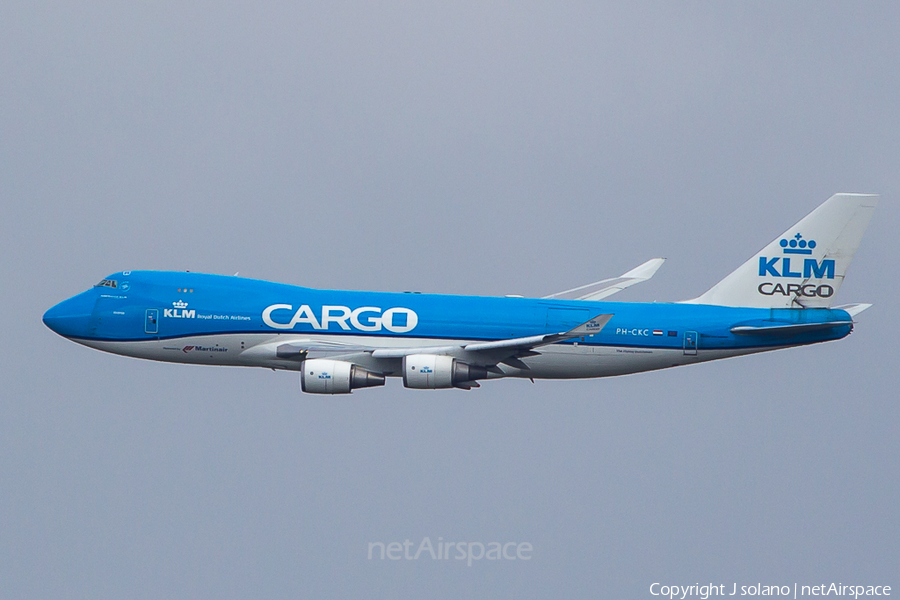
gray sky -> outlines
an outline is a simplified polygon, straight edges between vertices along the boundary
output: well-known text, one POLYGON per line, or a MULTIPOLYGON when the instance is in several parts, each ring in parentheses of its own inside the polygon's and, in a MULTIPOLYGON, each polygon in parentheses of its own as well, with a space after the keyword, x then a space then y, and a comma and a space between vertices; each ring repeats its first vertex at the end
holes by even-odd
POLYGON ((365 3, 38 3, 13 0, 0 4, 0 244, 3 256, 0 434, 0 596, 11 598, 649 597, 650 583, 900 585, 898 353, 895 349, 900 168, 900 10, 895 3, 365 3), (542 295, 620 273, 656 255, 670 259, 655 278, 616 297, 633 301, 676 300, 697 296, 836 191, 881 193, 883 198, 838 300, 874 302, 851 337, 841 342, 635 376, 576 382, 493 381, 472 392, 407 392, 398 382, 336 398, 301 395, 295 374, 148 363, 96 352, 65 341, 41 325, 42 311, 116 270, 172 269, 241 275, 317 287, 458 293, 542 295), (528 542, 535 547, 531 561, 368 561, 367 543, 423 539, 528 542))

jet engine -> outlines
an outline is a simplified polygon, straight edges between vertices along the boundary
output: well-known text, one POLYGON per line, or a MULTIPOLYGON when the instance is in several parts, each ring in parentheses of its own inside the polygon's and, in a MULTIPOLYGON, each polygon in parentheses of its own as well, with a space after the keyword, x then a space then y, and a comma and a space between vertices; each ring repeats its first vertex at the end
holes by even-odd
POLYGON ((385 384, 385 375, 368 370, 358 365, 344 361, 324 359, 306 359, 301 366, 300 378, 302 391, 307 393, 328 394, 337 394, 350 393, 352 389, 368 387, 381 386, 385 384))
POLYGON ((440 389, 456 387, 467 388, 479 386, 474 380, 487 378, 487 368, 467 364, 449 356, 420 354, 405 356, 403 360, 403 382, 405 387, 417 389, 440 389))

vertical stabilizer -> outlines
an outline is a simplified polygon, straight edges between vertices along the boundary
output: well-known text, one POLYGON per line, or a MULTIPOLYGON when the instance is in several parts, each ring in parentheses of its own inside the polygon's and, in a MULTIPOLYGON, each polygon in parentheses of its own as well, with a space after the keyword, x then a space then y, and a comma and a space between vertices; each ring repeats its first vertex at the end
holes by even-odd
POLYGON ((688 303, 744 307, 777 308, 797 308, 830 307, 879 200, 879 196, 872 194, 836 194, 821 205, 704 294, 688 303))

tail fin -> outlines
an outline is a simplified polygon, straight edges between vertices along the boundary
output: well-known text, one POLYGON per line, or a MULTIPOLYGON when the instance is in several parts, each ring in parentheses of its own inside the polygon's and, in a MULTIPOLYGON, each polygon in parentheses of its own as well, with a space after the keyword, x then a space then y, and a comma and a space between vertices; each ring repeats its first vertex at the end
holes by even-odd
POLYGON ((704 294, 688 303, 741 307, 792 308, 829 307, 843 280, 850 263, 879 200, 879 196, 870 194, 836 194, 821 205, 704 294))

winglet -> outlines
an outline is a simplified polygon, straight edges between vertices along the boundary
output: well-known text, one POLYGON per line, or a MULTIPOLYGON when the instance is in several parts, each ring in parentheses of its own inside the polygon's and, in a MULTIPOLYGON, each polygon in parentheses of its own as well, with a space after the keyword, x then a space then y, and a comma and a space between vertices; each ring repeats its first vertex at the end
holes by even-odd
POLYGON ((629 271, 621 276, 623 278, 628 278, 639 279, 642 281, 648 280, 653 276, 666 260, 665 258, 653 258, 629 271))
POLYGON ((558 335, 565 336, 564 339, 568 339, 582 336, 593 335, 600 332, 614 315, 612 314, 603 314, 581 324, 567 332, 558 334, 558 335))
POLYGON ((562 299, 596 301, 616 293, 635 284, 645 281, 651 278, 667 259, 664 258, 654 258, 616 278, 608 279, 581 286, 568 290, 545 296, 544 299, 562 299))

